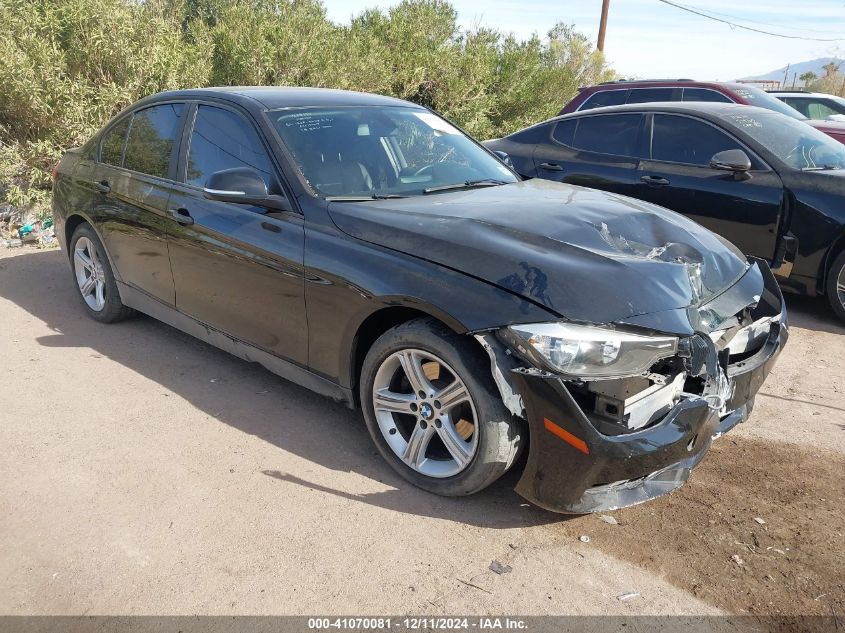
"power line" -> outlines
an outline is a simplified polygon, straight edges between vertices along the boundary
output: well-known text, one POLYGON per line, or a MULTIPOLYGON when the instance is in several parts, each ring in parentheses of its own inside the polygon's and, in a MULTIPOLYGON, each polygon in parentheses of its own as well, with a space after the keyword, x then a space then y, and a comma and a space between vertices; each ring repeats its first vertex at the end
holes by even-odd
MULTIPOLYGON (((742 18, 743 22, 760 25, 768 26, 790 30, 797 31, 802 31, 815 33, 830 34, 831 30, 823 30, 806 27, 792 26, 781 25, 748 18, 742 18)), ((732 15, 697 7, 701 11, 705 13, 726 18, 736 18, 732 15)))
POLYGON ((705 13, 698 9, 673 2, 670 0, 657 0, 668 5, 694 14, 712 20, 729 25, 732 28, 737 28, 766 35, 790 39, 824 42, 832 42, 845 41, 845 38, 816 38, 792 35, 767 31, 747 26, 711 15, 705 13))

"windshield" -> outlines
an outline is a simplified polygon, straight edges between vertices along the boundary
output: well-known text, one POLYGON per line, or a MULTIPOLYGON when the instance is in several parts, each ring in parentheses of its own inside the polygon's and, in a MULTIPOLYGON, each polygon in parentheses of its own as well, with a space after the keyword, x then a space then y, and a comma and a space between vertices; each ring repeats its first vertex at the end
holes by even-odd
POLYGON ((775 113, 749 108, 744 108, 721 115, 724 119, 743 132, 750 136, 766 149, 774 154, 787 165, 797 169, 838 169, 845 168, 845 146, 822 132, 799 120, 785 118, 775 113))
POLYGON ((362 199, 417 195, 455 189, 517 182, 518 177, 502 163, 448 122, 427 110, 400 106, 365 106, 357 107, 276 109, 267 113, 306 180, 318 194, 328 198, 362 199))
POLYGON ((790 106, 786 104, 770 94, 758 88, 751 86, 742 86, 744 87, 733 88, 734 93, 747 100, 748 104, 777 112, 798 120, 808 120, 805 116, 790 106))

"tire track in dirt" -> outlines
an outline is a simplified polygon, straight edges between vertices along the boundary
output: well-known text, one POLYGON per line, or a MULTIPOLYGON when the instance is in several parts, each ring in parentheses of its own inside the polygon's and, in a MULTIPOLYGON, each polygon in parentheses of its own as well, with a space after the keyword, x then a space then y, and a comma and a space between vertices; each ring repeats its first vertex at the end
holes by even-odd
POLYGON ((585 533, 591 537, 590 544, 615 557, 645 568, 705 601, 733 613, 761 615, 845 615, 845 542, 842 509, 845 504, 845 457, 837 453, 752 439, 726 437, 716 442, 707 457, 693 473, 688 484, 670 495, 645 504, 612 513, 619 525, 608 524, 593 516, 548 527, 572 540, 585 533))

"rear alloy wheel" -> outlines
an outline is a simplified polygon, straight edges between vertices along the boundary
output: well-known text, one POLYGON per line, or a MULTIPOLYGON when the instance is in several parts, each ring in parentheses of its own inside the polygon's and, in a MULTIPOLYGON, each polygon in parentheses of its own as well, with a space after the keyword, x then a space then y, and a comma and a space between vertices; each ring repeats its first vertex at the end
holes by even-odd
POLYGON ((101 312, 105 307, 105 274, 95 247, 88 237, 80 236, 74 245, 73 258, 74 273, 81 296, 90 309, 96 312, 101 312))
POLYGON ((503 474, 516 458, 521 442, 520 424, 505 407, 492 380, 489 363, 465 336, 455 334, 434 320, 418 319, 391 329, 375 342, 365 359, 361 383, 361 402, 368 428, 381 454, 399 474, 421 488, 447 496, 467 495, 483 489, 503 474))
POLYGON ((74 232, 70 242, 71 269, 81 298, 89 315, 96 320, 108 323, 123 320, 135 312, 122 304, 116 283, 102 244, 92 227, 87 224, 81 224, 74 232))
POLYGON ((845 252, 841 252, 834 261, 828 275, 826 293, 832 308, 836 314, 841 320, 845 321, 845 252))

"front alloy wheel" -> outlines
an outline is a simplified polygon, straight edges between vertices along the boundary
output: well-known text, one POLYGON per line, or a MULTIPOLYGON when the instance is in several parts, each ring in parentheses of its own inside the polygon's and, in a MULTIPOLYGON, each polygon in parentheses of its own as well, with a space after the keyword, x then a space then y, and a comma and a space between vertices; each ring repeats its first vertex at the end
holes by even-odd
POLYGON ((827 277, 827 282, 826 293, 832 309, 841 320, 845 320, 845 252, 841 252, 835 259, 829 270, 827 277))
POLYGON ((489 356, 467 335, 459 335, 434 319, 420 318, 396 326, 383 334, 370 348, 364 360, 360 383, 360 400, 368 430, 382 456, 401 476, 420 488, 446 496, 468 495, 483 489, 502 475, 515 461, 524 437, 522 424, 508 411, 492 378, 489 356))
POLYGON ((836 280, 836 290, 838 302, 839 305, 845 307, 845 266, 842 266, 839 270, 836 280))
POLYGON ((406 349, 394 353, 383 361, 376 374, 373 391, 373 406, 380 431, 390 448, 408 467, 425 476, 441 478, 456 475, 469 465, 477 449, 476 418, 475 407, 465 384, 445 361, 431 353, 418 349, 406 349))

